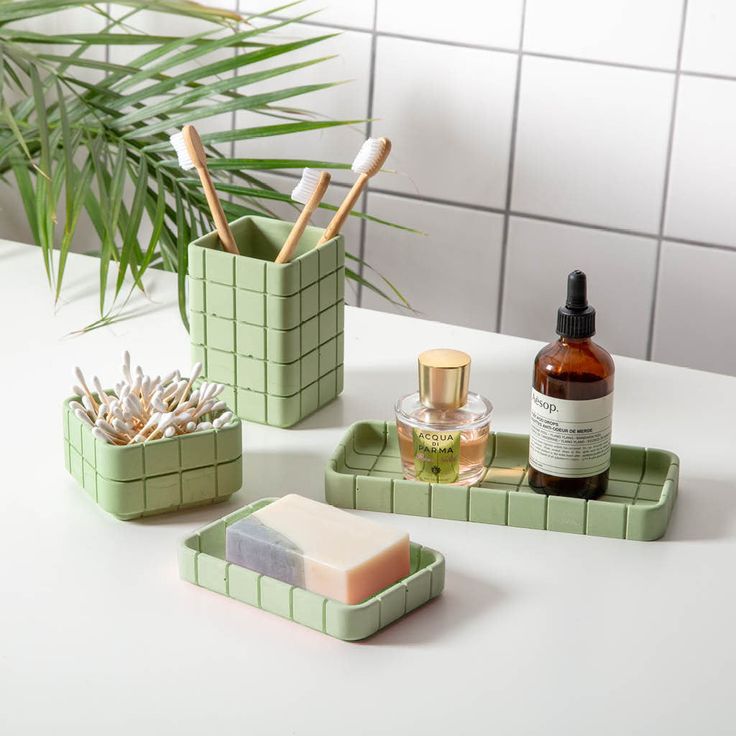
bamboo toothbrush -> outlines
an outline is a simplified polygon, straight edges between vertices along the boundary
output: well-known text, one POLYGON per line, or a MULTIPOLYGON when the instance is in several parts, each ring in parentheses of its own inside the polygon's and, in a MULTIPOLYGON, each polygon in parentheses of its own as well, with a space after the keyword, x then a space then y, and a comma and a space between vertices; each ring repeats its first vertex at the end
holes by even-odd
POLYGON ((316 245, 321 245, 338 235, 345 221, 359 198, 369 179, 377 173, 383 166, 391 151, 391 141, 387 138, 369 138, 364 142, 351 167, 359 175, 353 186, 343 201, 316 245))
POLYGON ((234 238, 217 195, 215 187, 207 166, 206 153, 196 128, 191 125, 185 125, 182 131, 171 136, 170 141, 178 156, 179 165, 185 170, 196 168, 214 221, 219 238, 225 250, 235 255, 239 254, 234 238))
POLYGON ((331 178, 329 173, 315 169, 305 168, 300 181, 294 189, 291 196, 294 201, 304 204, 305 206, 291 230, 274 263, 288 263, 291 259, 303 233, 306 228, 313 213, 322 199, 330 182, 331 178))

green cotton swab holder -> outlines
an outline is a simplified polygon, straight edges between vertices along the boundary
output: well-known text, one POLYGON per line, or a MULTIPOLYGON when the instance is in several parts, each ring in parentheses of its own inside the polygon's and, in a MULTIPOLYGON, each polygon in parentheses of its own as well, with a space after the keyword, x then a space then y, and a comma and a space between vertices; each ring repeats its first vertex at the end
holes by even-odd
POLYGON ((410 575, 359 604, 349 605, 310 592, 229 562, 225 558, 226 527, 277 499, 265 498, 252 503, 206 526, 184 540, 179 550, 179 571, 182 579, 194 584, 340 639, 352 641, 368 637, 439 595, 444 588, 445 572, 444 557, 438 552, 414 543, 410 547, 410 575))
POLYGON ((233 255, 220 249, 216 233, 211 233, 190 244, 188 280, 192 359, 202 363, 206 380, 225 384, 224 400, 241 419, 287 428, 336 398, 343 389, 344 257, 343 237, 338 236, 319 247, 314 247, 322 234, 322 228, 307 227, 292 261, 286 264, 273 263, 293 224, 263 217, 243 217, 230 225, 241 255, 233 255))
POLYGON ((678 491, 679 458, 669 451, 613 444, 609 485, 606 494, 594 501, 535 493, 528 485, 528 435, 493 433, 490 438, 492 459, 482 482, 472 487, 426 483, 404 480, 395 423, 359 422, 350 427, 328 463, 325 479, 326 502, 338 507, 448 519, 643 541, 657 540, 666 532, 678 491))
POLYGON ((212 429, 144 443, 121 446, 109 444, 94 437, 90 427, 75 416, 69 405, 71 401, 80 401, 81 397, 75 396, 66 400, 63 405, 65 464, 67 470, 99 506, 119 519, 126 520, 225 501, 242 486, 242 424, 237 418, 221 429, 212 429))

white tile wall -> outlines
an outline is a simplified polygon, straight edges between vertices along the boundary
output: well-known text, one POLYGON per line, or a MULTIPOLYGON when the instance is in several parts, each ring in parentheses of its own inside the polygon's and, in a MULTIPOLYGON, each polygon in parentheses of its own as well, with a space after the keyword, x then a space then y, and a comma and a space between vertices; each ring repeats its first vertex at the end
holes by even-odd
POLYGON ((519 48, 523 2, 518 0, 454 0, 451 12, 441 12, 425 0, 377 0, 377 30, 381 33, 399 34, 416 38, 423 38, 512 49, 519 48))
POLYGON ((660 217, 673 87, 673 75, 585 63, 528 57, 523 60, 512 204, 515 210, 599 225, 652 232, 656 231, 660 217))
MULTIPOLYGON (((368 263, 396 282, 403 294, 423 318, 487 329, 489 324, 496 324, 498 297, 498 271, 500 264, 503 219, 500 215, 452 206, 434 204, 381 194, 369 194, 369 211, 377 217, 409 226, 426 234, 419 235, 371 223, 367 226, 365 252, 365 258, 368 263)), ((383 299, 364 288, 361 305, 392 311, 403 311, 386 305, 383 299)))
MULTIPOLYGON (((335 37, 292 53, 287 54, 268 64, 281 66, 317 58, 335 55, 333 59, 251 86, 248 91, 257 92, 331 82, 346 82, 338 86, 288 99, 278 104, 320 114, 316 115, 307 114, 301 119, 366 120, 368 113, 368 94, 370 74, 371 34, 351 31, 343 32, 333 28, 290 25, 272 35, 273 42, 286 43, 301 39, 337 33, 335 37)), ((352 162, 366 136, 366 123, 358 123, 349 127, 311 131, 305 134, 280 136, 277 141, 273 138, 259 138, 237 143, 235 147, 235 156, 246 158, 297 158, 341 162, 352 162)), ((285 121, 254 112, 237 112, 236 127, 242 128, 278 124, 285 121)), ((334 181, 344 181, 352 178, 349 173, 334 171, 334 181)))
POLYGON ((670 181, 665 230, 667 235, 685 239, 728 245, 736 242, 736 81, 684 76, 680 82, 678 109, 673 146, 670 181))
POLYGON ((731 0, 688 0, 687 19, 683 51, 682 68, 689 71, 728 75, 732 76, 736 75, 736 44, 734 44, 734 30, 736 26, 736 4, 731 0))
POLYGON ((736 342, 733 338, 736 321, 736 302, 733 295, 736 282, 736 251, 724 249, 706 248, 665 241, 663 247, 656 307, 657 321, 653 347, 653 359, 706 370, 736 374, 736 342))
MULTIPOLYGON (((125 18, 125 26, 134 32, 152 35, 166 33, 186 35, 200 32, 202 23, 195 18, 183 16, 178 17, 147 10, 138 12, 130 16, 131 7, 110 3, 110 15, 115 18, 125 18)), ((148 51, 153 47, 145 46, 134 46, 114 45, 109 47, 109 61, 118 64, 127 64, 148 51)), ((197 130, 201 133, 215 132, 231 126, 233 117, 231 113, 227 113, 203 118, 197 122, 197 130)), ((196 67, 222 60, 232 55, 231 51, 224 49, 207 56, 205 60, 199 59, 165 70, 167 74, 183 73, 196 67)), ((209 0, 201 4, 214 6, 228 10, 237 10, 237 0, 209 0)), ((219 75, 224 78, 235 75, 233 71, 219 75)), ((229 153, 229 146, 218 146, 225 153, 229 153)), ((130 91, 137 91, 138 87, 133 87, 130 91)), ((151 100, 158 103, 159 98, 151 100)), ((240 71, 241 74, 248 71, 240 71)))
POLYGON ((567 274, 578 267, 587 273, 590 303, 597 309, 597 339, 610 351, 634 357, 646 358, 652 296, 651 285, 655 275, 657 243, 654 239, 515 217, 510 222, 503 307, 502 332, 550 341, 555 338, 557 308, 564 303, 567 274))
POLYGON ((556 0, 527 0, 525 20, 524 50, 586 59, 675 69, 682 12, 682 0, 556 0))
POLYGON ((443 45, 440 55, 436 44, 402 39, 379 37, 376 52, 375 88, 372 108, 374 117, 373 135, 390 135, 395 149, 387 166, 397 173, 376 176, 376 186, 386 190, 491 207, 502 207, 505 201, 510 138, 512 125, 514 88, 517 59, 512 54, 443 45))
MULTIPOLYGON (((349 84, 289 102, 330 117, 371 119, 350 129, 254 142, 237 147, 239 157, 295 157, 351 160, 365 135, 390 135, 395 145, 389 169, 372 181, 367 200, 369 213, 427 231, 426 237, 352 219, 346 228, 348 247, 397 283, 424 317, 545 339, 553 335, 555 310, 563 294, 565 273, 578 266, 590 272, 591 298, 598 309, 601 342, 617 352, 736 374, 736 348, 728 338, 736 315, 736 67, 736 2, 727 0, 458 0, 451 6, 436 0, 310 0, 277 12, 290 17, 326 6, 299 26, 280 30, 279 38, 344 30, 344 34, 287 60, 337 52, 340 58, 294 75, 293 83, 353 79, 349 84), (697 314, 708 311, 706 324, 697 314)), ((26 238, 16 204, 0 201, 0 236, 26 238)), ((280 3, 269 0, 206 0, 258 14, 280 3)), ((265 124, 263 117, 242 115, 216 121, 217 126, 265 124)), ((370 308, 394 309, 365 289, 354 297, 370 308)), ((286 192, 292 188, 293 177, 264 174, 286 192)), ((337 201, 346 189, 334 185, 329 195, 337 201)), ((345 172, 335 177, 348 184, 353 177, 345 172)))
MULTIPOLYGON (((101 24, 100 15, 89 8, 66 9, 52 14, 33 16, 21 21, 11 24, 14 30, 23 30, 46 34, 85 33, 94 33, 100 30, 101 24)), ((87 82, 94 83, 104 77, 104 71, 90 67, 74 66, 73 71, 75 76, 87 82)), ((82 56, 84 60, 105 61, 106 47, 99 45, 89 46, 82 56)), ((61 56, 68 56, 75 47, 58 44, 46 50, 50 54, 61 56)), ((10 93, 9 103, 13 101, 14 88, 10 93)))
POLYGON ((11 172, 7 177, 7 182, 0 181, 0 238, 8 238, 17 240, 21 242, 32 242, 32 234, 23 207, 22 201, 15 184, 15 178, 11 172))
MULTIPOLYGON (((273 17, 300 17, 309 13, 315 13, 308 19, 310 23, 339 26, 367 30, 372 30, 374 14, 374 0, 335 0, 331 2, 327 0, 304 0, 297 4, 284 8, 276 13, 273 17)), ((288 3, 277 0, 240 0, 240 11, 246 15, 266 13, 279 6, 283 6, 288 3)))

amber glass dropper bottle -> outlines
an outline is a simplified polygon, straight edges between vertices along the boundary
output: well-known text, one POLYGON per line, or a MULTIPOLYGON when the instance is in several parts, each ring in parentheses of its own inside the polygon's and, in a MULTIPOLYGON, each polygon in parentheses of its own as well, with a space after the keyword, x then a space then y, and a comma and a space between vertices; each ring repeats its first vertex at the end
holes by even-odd
POLYGON ((614 363, 609 353, 590 339, 595 333, 595 310, 587 302, 587 276, 577 269, 568 275, 566 304, 558 310, 557 328, 558 340, 544 347, 537 355, 534 363, 531 411, 529 484, 537 492, 590 499, 598 497, 607 490, 610 461, 610 445, 614 376, 614 363))

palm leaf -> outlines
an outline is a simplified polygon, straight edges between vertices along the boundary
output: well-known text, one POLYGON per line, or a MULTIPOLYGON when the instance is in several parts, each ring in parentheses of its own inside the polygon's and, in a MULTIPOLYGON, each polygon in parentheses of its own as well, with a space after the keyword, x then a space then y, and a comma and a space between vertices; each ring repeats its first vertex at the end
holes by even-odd
MULTIPOLYGON (((263 118, 263 124, 202 134, 212 172, 228 218, 256 214, 273 216, 272 202, 292 202, 289 195, 260 180, 259 171, 293 171, 306 167, 348 169, 348 163, 300 158, 226 156, 217 146, 360 124, 363 120, 331 120, 295 107, 294 99, 329 89, 340 82, 330 80, 307 83, 291 81, 303 70, 333 58, 320 52, 305 58, 306 49, 319 49, 334 33, 287 41, 277 38, 282 30, 309 17, 310 12, 285 20, 256 20, 298 4, 293 2, 245 19, 232 11, 206 7, 190 0, 121 0, 124 12, 113 18, 102 4, 71 0, 0 0, 0 179, 13 176, 34 240, 40 247, 47 277, 57 301, 61 293, 68 254, 73 248, 80 216, 85 212, 99 238, 99 318, 88 326, 93 329, 121 319, 133 291, 144 291, 144 276, 149 267, 177 271, 180 314, 186 325, 185 284, 188 242, 213 228, 199 181, 178 167, 168 137, 182 125, 242 110, 263 118), (97 14, 101 25, 97 32, 51 34, 18 28, 16 22, 80 7, 97 14), (136 15, 143 11, 197 18, 201 27, 192 35, 146 34, 136 28, 136 15), (100 48, 123 49, 114 60, 99 58, 100 48), (104 76, 89 82, 89 71, 104 76)), ((408 304, 393 284, 351 254, 355 267, 346 271, 347 276, 401 307, 408 304)), ((354 216, 384 222, 356 211, 354 216)))

